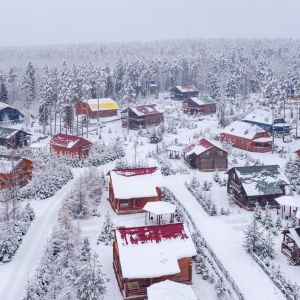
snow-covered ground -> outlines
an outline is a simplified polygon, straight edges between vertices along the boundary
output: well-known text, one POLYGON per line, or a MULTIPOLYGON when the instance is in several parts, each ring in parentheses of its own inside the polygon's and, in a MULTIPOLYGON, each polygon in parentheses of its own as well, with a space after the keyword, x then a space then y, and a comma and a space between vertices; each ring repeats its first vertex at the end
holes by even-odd
MULTIPOLYGON (((222 216, 210 217, 186 188, 183 182, 190 181, 194 175, 201 180, 212 181, 212 173, 205 173, 189 170, 187 175, 178 173, 164 178, 165 184, 190 213, 200 231, 239 287, 246 299, 281 299, 285 298, 273 283, 245 250, 242 245, 244 238, 244 231, 249 223, 253 213, 246 211, 235 206, 230 206, 227 200, 226 188, 213 184, 211 191, 211 195, 219 210, 222 206, 231 210, 230 216, 222 216)), ((27 279, 32 276, 39 260, 51 229, 57 220, 57 212, 61 206, 61 202, 71 188, 75 179, 73 179, 52 197, 43 201, 30 201, 37 217, 32 223, 15 256, 11 262, 0 265, 0 300, 17 300, 21 298, 27 279)), ((103 195, 99 208, 101 216, 78 221, 82 231, 82 236, 88 236, 91 242, 92 249, 98 253, 104 271, 110 280, 107 285, 109 294, 104 299, 122 299, 115 277, 112 265, 112 247, 101 244, 97 245, 97 241, 107 210, 111 213, 114 223, 118 226, 136 226, 144 224, 144 214, 119 216, 114 213, 107 199, 108 195, 107 190, 103 195)), ((121 127, 121 121, 117 120, 113 122, 105 123, 101 130, 101 142, 107 143, 120 136, 126 151, 126 158, 128 162, 139 161, 147 161, 148 165, 159 165, 155 160, 146 158, 147 154, 152 151, 156 151, 157 145, 148 143, 146 138, 138 135, 138 131, 131 131, 127 135, 127 130, 121 127), (138 141, 138 147, 134 148, 134 141, 138 141)), ((166 133, 164 137, 164 146, 174 144, 176 139, 178 143, 188 143, 193 141, 196 134, 200 134, 210 140, 212 132, 219 132, 216 117, 206 116, 197 121, 197 118, 189 118, 198 127, 188 128, 179 128, 177 135, 166 133)), ((259 159, 266 164, 278 164, 283 168, 288 158, 293 155, 294 151, 300 148, 300 140, 285 143, 277 137, 274 141, 280 150, 283 146, 286 153, 285 158, 276 153, 247 153, 251 158, 259 159)), ((276 258, 272 261, 276 267, 279 263, 282 271, 292 282, 300 282, 300 268, 288 266, 286 258, 280 253, 280 244, 282 237, 280 233, 275 239, 276 258)), ((193 289, 198 299, 217 299, 213 286, 196 274, 193 274, 193 289)), ((169 161, 175 170, 188 169, 182 160, 170 160, 162 153, 161 158, 169 161)), ((96 124, 91 124, 89 139, 93 141, 100 141, 96 130, 96 124)), ((114 167, 115 161, 98 168, 106 172, 114 167)), ((170 119, 178 117, 178 112, 174 112, 165 116, 166 125, 170 119)), ((238 158, 236 166, 245 166, 245 158, 238 158)), ((178 102, 168 101, 167 106, 179 106, 178 102)), ((77 178, 83 169, 72 170, 77 178)), ((232 152, 245 153, 244 151, 233 148, 232 152)), ((229 167, 232 167, 232 153, 229 157, 229 167)), ((41 135, 33 132, 34 140, 41 135)), ((221 177, 228 178, 223 172, 219 172, 221 177)), ((275 221, 276 209, 271 212, 275 221)), ((187 118, 181 114, 179 118, 187 118)), ((162 148, 162 142, 157 146, 162 148)), ((218 145, 219 141, 213 141, 218 145)))

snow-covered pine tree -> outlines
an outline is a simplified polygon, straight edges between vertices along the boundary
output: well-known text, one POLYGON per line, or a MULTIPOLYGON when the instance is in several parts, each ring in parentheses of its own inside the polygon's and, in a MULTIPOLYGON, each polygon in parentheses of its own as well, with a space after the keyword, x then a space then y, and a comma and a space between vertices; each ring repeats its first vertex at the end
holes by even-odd
POLYGON ((83 241, 83 243, 80 254, 80 261, 85 262, 90 262, 91 258, 91 249, 89 240, 86 236, 83 241))
POLYGON ((0 87, 0 102, 8 103, 8 92, 6 86, 4 82, 1 82, 0 87))
POLYGON ((269 229, 266 236, 262 238, 261 249, 259 253, 259 254, 263 259, 268 260, 272 259, 274 258, 276 254, 274 248, 275 243, 274 243, 272 235, 270 230, 269 229))
POLYGON ((261 207, 258 202, 255 202, 255 208, 253 217, 259 222, 262 222, 262 211, 261 207))
POLYGON ((256 252, 259 250, 261 243, 261 232, 258 225, 258 221, 253 217, 253 218, 250 224, 247 228, 245 232, 245 239, 244 246, 247 252, 256 252))
POLYGON ((227 289, 224 282, 224 279, 221 277, 220 276, 216 283, 215 287, 217 294, 217 295, 219 298, 223 298, 225 296, 226 292, 227 289))
POLYGON ((99 242, 104 242, 106 246, 107 245, 113 240, 114 236, 113 231, 115 228, 115 226, 112 220, 109 212, 106 213, 104 223, 102 229, 102 230, 98 239, 97 244, 99 244, 99 242))
POLYGON ((101 271, 101 266, 98 261, 98 255, 94 254, 91 260, 87 262, 82 265, 79 271, 79 275, 75 282, 75 286, 77 290, 77 294, 78 300, 102 300, 107 293, 106 283, 108 280, 105 274, 101 271))

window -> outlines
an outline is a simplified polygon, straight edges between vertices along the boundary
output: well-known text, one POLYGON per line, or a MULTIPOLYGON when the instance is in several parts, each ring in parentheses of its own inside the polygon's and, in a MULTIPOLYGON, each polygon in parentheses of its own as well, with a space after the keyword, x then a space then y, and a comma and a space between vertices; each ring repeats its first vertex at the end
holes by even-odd
POLYGON ((219 151, 219 155, 222 156, 223 156, 223 151, 219 151))
POLYGON ((235 138, 233 138, 231 139, 232 143, 235 143, 235 138))
POLYGON ((240 139, 239 144, 243 145, 244 141, 242 139, 241 141, 240 139))
POLYGON ((210 151, 207 151, 207 156, 211 155, 210 154, 210 151))
POLYGON ((132 281, 127 283, 128 287, 128 290, 138 289, 140 288, 139 281, 132 281))

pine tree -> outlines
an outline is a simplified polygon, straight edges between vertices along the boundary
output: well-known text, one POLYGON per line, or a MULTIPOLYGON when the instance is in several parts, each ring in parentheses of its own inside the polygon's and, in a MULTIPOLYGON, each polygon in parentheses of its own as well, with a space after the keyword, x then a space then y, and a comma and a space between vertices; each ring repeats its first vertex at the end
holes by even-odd
POLYGON ((24 106, 27 111, 31 106, 35 99, 35 69, 32 63, 30 62, 29 62, 23 75, 21 79, 21 83, 19 84, 20 88, 20 94, 22 97, 23 102, 24 100, 24 106))
POLYGON ((262 210, 258 202, 256 202, 255 205, 254 216, 253 216, 255 219, 256 220, 259 222, 263 221, 262 220, 262 210))
POLYGON ((33 285, 33 283, 28 280, 27 281, 26 285, 25 290, 26 288, 25 294, 22 299, 23 300, 40 300, 39 295, 36 294, 36 291, 33 285))
POLYGON ((216 285, 215 286, 217 294, 217 295, 219 298, 223 298, 225 296, 227 288, 226 290, 226 287, 224 281, 222 277, 220 277, 217 281, 216 285))
POLYGON ((80 257, 80 261, 85 262, 90 262, 91 258, 91 250, 90 243, 87 237, 85 237, 83 241, 83 245, 81 249, 80 257))
POLYGON ((8 224, 7 228, 3 230, 0 239, 0 261, 4 262, 8 262, 11 261, 16 252, 19 247, 19 243, 17 235, 14 231, 12 227, 8 224))
POLYGON ((99 244, 99 242, 104 242, 106 246, 107 245, 113 240, 114 236, 113 231, 115 227, 115 226, 111 219, 109 212, 107 212, 107 213, 105 216, 105 220, 97 243, 99 244))
POLYGON ((106 275, 102 272, 99 264, 97 260, 98 256, 94 254, 90 262, 86 262, 80 269, 79 276, 75 282, 75 285, 77 289, 77 296, 79 300, 98 300, 103 299, 107 292, 106 285, 107 279, 106 275))
POLYGON ((0 87, 0 102, 8 103, 8 92, 6 86, 4 82, 1 82, 0 87))
POLYGON ((265 213, 265 214, 263 222, 264 227, 268 230, 270 230, 274 228, 273 220, 271 215, 268 209, 267 209, 265 213))
POLYGON ((248 253, 249 252, 254 252, 258 251, 259 248, 261 243, 261 232, 260 232, 257 220, 254 218, 253 218, 250 225, 247 228, 245 232, 245 239, 244 246, 248 253))
POLYGON ((272 235, 270 230, 268 230, 267 236, 262 239, 260 254, 261 257, 268 260, 274 258, 276 254, 275 253, 274 247, 275 243, 274 243, 272 235))

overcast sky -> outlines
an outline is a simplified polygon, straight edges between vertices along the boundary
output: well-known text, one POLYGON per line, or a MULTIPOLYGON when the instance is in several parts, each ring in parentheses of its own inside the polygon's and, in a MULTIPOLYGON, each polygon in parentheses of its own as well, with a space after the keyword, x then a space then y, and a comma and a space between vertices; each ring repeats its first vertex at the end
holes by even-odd
POLYGON ((59 44, 91 42, 109 42, 139 40, 158 40, 165 39, 202 37, 206 38, 231 37, 266 38, 284 37, 300 38, 300 0, 0 0, 0 46, 59 44))

